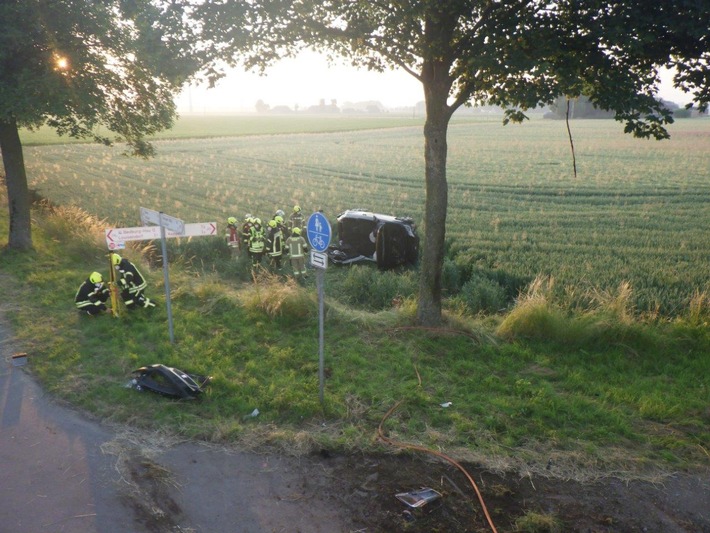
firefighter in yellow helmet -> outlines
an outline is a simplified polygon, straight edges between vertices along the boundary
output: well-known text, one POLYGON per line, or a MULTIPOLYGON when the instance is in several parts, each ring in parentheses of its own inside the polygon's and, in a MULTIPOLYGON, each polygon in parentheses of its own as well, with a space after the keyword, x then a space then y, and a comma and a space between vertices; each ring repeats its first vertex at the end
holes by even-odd
POLYGON ((253 224, 253 217, 251 213, 247 213, 244 218, 241 228, 241 234, 240 236, 241 240, 241 244, 240 248, 243 250, 248 250, 248 244, 251 233, 251 229, 253 224))
POLYGON ((291 214, 289 218, 289 229, 291 234, 295 228, 299 228, 299 230, 303 231, 305 223, 305 219, 301 208, 299 205, 295 205, 291 214))
POLYGON ((274 218, 268 222, 268 226, 266 236, 266 249, 271 263, 279 272, 281 269, 281 261, 284 249, 284 238, 283 233, 276 220, 274 218))
POLYGON ((305 256, 307 249, 307 244, 303 236, 301 236, 301 229, 297 227, 292 230, 291 236, 285 241, 286 248, 289 254, 294 276, 297 278, 301 276, 306 277, 306 263, 305 256))
POLYGON ((81 314, 94 316, 109 310, 105 304, 111 294, 103 281, 103 276, 98 272, 92 272, 89 276, 80 286, 75 296, 75 304, 81 314))
POLYGON ((251 260, 253 268, 261 264, 266 245, 265 239, 264 230, 261 224, 261 219, 255 216, 252 221, 248 243, 248 250, 251 260))
POLYGON ((232 259, 235 259, 239 256, 241 240, 240 228, 238 228, 236 217, 229 217, 227 220, 227 226, 225 232, 225 240, 230 250, 232 259))
POLYGON ((127 309, 131 310, 139 308, 146 308, 155 307, 155 304, 143 294, 148 283, 134 264, 128 260, 115 253, 111 253, 111 262, 117 273, 117 282, 121 290, 121 296, 127 309))

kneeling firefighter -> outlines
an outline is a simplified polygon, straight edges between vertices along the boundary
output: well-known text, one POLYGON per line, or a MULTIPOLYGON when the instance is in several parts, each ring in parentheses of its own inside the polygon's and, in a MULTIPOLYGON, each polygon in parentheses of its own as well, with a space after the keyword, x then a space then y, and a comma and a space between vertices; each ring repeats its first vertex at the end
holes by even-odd
POLYGON ((155 307, 155 304, 148 298, 144 296, 143 292, 147 286, 147 282, 140 272, 133 263, 117 254, 113 253, 111 255, 112 263, 119 275, 117 282, 121 290, 121 296, 126 307, 130 309, 155 307))
POLYGON ((82 284, 79 288, 75 296, 75 303, 80 313, 94 316, 106 311, 108 309, 105 303, 109 297, 109 291, 103 281, 102 275, 98 272, 93 272, 82 284))

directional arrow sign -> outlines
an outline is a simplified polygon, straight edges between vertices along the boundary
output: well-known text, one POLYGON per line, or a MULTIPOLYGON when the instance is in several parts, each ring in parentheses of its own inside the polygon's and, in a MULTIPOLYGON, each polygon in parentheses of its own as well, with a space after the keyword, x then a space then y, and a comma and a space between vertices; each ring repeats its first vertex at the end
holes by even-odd
POLYGON ((120 228, 106 229, 106 239, 110 249, 112 243, 125 243, 126 241, 143 240, 151 240, 160 238, 160 228, 156 226, 141 226, 143 227, 120 228))
POLYGON ((322 252, 318 252, 314 250, 311 250, 311 264, 313 267, 325 270, 327 268, 328 260, 328 255, 322 252))
POLYGON ((203 223, 192 223, 184 224, 184 232, 180 234, 169 231, 166 232, 166 237, 181 237, 204 236, 216 235, 217 229, 217 222, 205 222, 203 223))
POLYGON ((141 222, 145 225, 152 224, 159 226, 163 226, 168 230, 178 234, 183 234, 185 229, 185 224, 183 220, 167 215, 164 213, 142 207, 140 207, 141 222))
MULTIPOLYGON (((114 228, 105 230, 106 239, 107 245, 110 250, 121 248, 125 248, 125 241, 161 239, 159 226, 141 226, 143 227, 119 228, 114 228)), ((171 231, 166 231, 166 237, 170 238, 179 237, 204 236, 216 235, 217 227, 217 222, 198 223, 184 224, 184 232, 178 233, 171 231)))

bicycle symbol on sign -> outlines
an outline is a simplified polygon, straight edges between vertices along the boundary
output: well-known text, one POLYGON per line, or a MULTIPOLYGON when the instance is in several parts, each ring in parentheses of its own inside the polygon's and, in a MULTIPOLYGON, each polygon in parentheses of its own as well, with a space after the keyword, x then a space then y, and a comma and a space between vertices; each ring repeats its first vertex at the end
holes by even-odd
POLYGON ((325 242, 319 234, 312 239, 313 243, 316 247, 320 249, 324 249, 325 247, 325 242))

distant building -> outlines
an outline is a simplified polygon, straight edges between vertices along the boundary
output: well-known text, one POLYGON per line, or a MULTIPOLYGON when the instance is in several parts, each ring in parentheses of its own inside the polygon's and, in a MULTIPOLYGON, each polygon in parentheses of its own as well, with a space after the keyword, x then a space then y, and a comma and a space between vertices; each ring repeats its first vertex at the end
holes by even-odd
POLYGON ((335 114, 340 113, 340 109, 337 105, 337 100, 331 100, 331 103, 327 105, 325 102, 325 99, 321 99, 317 106, 310 106, 307 110, 308 113, 321 114, 335 114))

